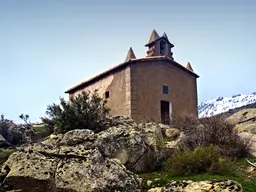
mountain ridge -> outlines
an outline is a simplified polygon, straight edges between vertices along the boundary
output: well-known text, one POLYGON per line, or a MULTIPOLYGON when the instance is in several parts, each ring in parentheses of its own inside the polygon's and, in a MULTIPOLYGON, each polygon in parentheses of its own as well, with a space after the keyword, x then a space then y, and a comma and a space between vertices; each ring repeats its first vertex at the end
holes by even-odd
POLYGON ((199 118, 201 118, 213 116, 224 113, 231 114, 242 109, 249 108, 256 108, 256 92, 251 93, 253 94, 247 94, 249 95, 243 94, 238 94, 228 97, 224 97, 220 96, 215 99, 201 102, 198 107, 199 114, 199 118))

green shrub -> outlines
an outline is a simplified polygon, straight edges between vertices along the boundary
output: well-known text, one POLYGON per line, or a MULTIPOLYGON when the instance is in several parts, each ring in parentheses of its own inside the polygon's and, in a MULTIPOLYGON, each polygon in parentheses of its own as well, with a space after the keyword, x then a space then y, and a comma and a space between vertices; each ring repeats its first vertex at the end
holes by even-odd
POLYGON ((239 136, 236 130, 234 125, 221 118, 215 117, 200 119, 195 118, 186 116, 187 117, 182 117, 173 119, 171 123, 175 127, 183 131, 186 136, 182 143, 182 148, 186 149, 190 149, 192 150, 198 147, 205 147, 210 145, 214 145, 219 146, 223 155, 228 156, 234 158, 238 158, 247 156, 249 151, 250 145, 247 141, 242 140, 239 136))
POLYGON ((14 151, 15 150, 4 150, 0 149, 0 165, 3 164, 14 151))
POLYGON ((230 171, 230 162, 228 159, 221 156, 221 150, 216 146, 211 145, 207 147, 199 147, 194 150, 185 150, 176 152, 172 157, 165 162, 164 166, 166 171, 170 172, 173 175, 187 175, 203 173, 218 174, 222 174, 226 173, 230 171))
POLYGON ((64 133, 71 130, 78 129, 89 129, 98 132, 104 129, 107 122, 108 124, 108 120, 107 116, 110 110, 105 106, 105 102, 98 95, 97 90, 92 93, 88 92, 83 92, 75 97, 71 97, 69 101, 65 101, 64 98, 60 98, 60 105, 54 104, 48 106, 46 113, 49 117, 43 117, 42 120, 45 125, 50 129, 50 132, 54 131, 56 133, 64 133))
POLYGON ((44 125, 33 125, 32 124, 31 129, 33 129, 35 134, 33 136, 33 141, 40 141, 44 140, 49 137, 51 133, 49 132, 49 128, 48 128, 44 125))

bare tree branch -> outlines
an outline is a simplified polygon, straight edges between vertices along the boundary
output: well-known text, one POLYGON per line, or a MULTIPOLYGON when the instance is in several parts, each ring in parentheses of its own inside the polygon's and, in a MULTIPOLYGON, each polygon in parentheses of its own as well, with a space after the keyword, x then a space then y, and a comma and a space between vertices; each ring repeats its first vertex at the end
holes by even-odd
POLYGON ((247 159, 246 160, 251 166, 256 167, 256 164, 255 164, 251 162, 247 159))

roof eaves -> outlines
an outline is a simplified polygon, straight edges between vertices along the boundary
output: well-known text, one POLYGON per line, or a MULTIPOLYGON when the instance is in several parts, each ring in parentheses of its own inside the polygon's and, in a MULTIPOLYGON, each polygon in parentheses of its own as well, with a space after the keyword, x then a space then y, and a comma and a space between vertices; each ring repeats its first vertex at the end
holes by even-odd
POLYGON ((71 93, 80 88, 85 86, 86 84, 90 84, 92 82, 109 74, 114 71, 119 69, 128 65, 134 60, 137 60, 135 59, 131 59, 127 61, 120 64, 105 71, 91 78, 76 85, 72 87, 66 91, 64 92, 67 93, 71 93))
POLYGON ((186 71, 193 75, 197 78, 199 78, 199 75, 198 75, 194 72, 188 69, 184 66, 173 60, 168 57, 168 61, 169 60, 174 63, 178 66, 185 70, 186 71))
POLYGON ((144 58, 136 59, 136 61, 151 60, 162 60, 164 59, 170 62, 183 70, 197 77, 198 78, 199 76, 195 73, 191 71, 184 66, 175 61, 169 57, 167 56, 154 56, 152 57, 148 57, 144 58))
POLYGON ((173 47, 175 46, 171 43, 170 42, 166 37, 162 36, 160 37, 155 40, 151 42, 146 44, 145 47, 149 46, 155 42, 161 39, 165 39, 168 44, 172 47, 173 47))
POLYGON ((148 57, 135 59, 131 59, 118 65, 107 70, 102 73, 99 74, 93 77, 88 80, 84 81, 79 84, 75 86, 74 86, 66 91, 64 92, 67 93, 71 93, 97 80, 98 79, 102 78, 106 76, 114 71, 115 71, 122 68, 123 67, 125 67, 133 63, 134 62, 140 62, 151 60, 160 60, 164 59, 169 61, 170 62, 174 64, 178 67, 189 73, 197 78, 199 77, 197 74, 191 71, 184 66, 173 60, 167 56, 154 56, 152 57, 148 57))

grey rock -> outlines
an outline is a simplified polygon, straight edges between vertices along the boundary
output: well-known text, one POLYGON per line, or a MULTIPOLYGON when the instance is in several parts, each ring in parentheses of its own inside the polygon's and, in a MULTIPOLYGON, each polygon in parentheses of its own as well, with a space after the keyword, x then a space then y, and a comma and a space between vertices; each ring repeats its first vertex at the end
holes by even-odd
POLYGON ((117 159, 111 159, 102 154, 96 146, 88 144, 89 143, 93 144, 91 140, 96 141, 93 131, 88 130, 73 130, 63 135, 59 135, 51 139, 49 139, 41 143, 32 144, 19 151, 12 154, 4 164, 1 171, 6 176, 3 185, 9 186, 13 189, 18 190, 23 190, 27 192, 37 191, 41 192, 46 191, 52 192, 59 191, 66 191, 83 192, 84 190, 93 192, 104 191, 123 191, 130 192, 139 190, 140 186, 141 180, 138 176, 126 169, 124 165, 117 159))
POLYGON ((249 151, 252 156, 256 157, 256 109, 244 109, 232 114, 229 118, 228 116, 227 121, 233 123, 235 126, 235 128, 238 132, 241 139, 249 143, 249 147, 250 147, 249 151))
POLYGON ((153 170, 162 159, 167 157, 168 150, 173 152, 181 139, 177 138, 170 147, 163 134, 163 129, 158 123, 149 123, 137 125, 130 119, 126 117, 114 117, 115 124, 98 133, 85 129, 81 130, 73 130, 66 133, 53 136, 43 142, 31 144, 25 146, 10 156, 3 166, 1 172, 5 176, 4 185, 10 186, 15 190, 23 190, 27 192, 38 191, 47 191, 51 192, 60 191, 68 191, 81 192, 85 190, 93 192, 104 191, 121 191, 125 191, 130 192, 140 190, 141 179, 131 171, 138 173, 153 170), (30 182, 35 184, 28 185, 30 182))
POLYGON ((54 186, 54 177, 55 169, 54 169, 57 165, 58 160, 55 158, 47 157, 39 153, 35 152, 14 152, 5 163, 2 168, 2 173, 5 173, 7 175, 4 181, 4 185, 12 186, 14 190, 15 189, 21 189, 28 192, 36 191, 41 192, 50 191, 54 186))
POLYGON ((6 140, 9 143, 13 145, 20 145, 26 143, 31 143, 32 141, 31 137, 35 134, 33 130, 27 126, 17 125, 13 123, 1 123, 0 126, 0 135, 2 135, 6 140))
POLYGON ((172 181, 164 187, 159 187, 148 190, 148 192, 207 192, 225 191, 234 192, 243 192, 243 190, 242 185, 237 182, 231 180, 217 181, 216 182, 210 181, 198 181, 194 182, 189 180, 190 181, 172 181))
POLYGON ((0 136, 0 147, 3 148, 11 146, 11 145, 1 134, 0 136))

